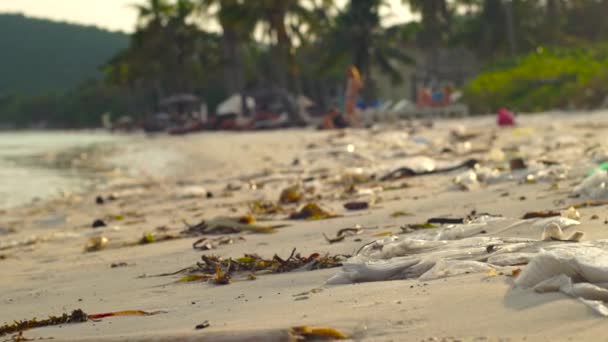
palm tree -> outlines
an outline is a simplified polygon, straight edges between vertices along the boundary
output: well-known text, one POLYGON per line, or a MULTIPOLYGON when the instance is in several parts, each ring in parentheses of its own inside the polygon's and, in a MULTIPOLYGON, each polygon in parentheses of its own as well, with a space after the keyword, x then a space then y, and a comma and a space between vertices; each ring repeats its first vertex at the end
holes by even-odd
POLYGON ((167 0, 147 0, 146 4, 135 4, 131 6, 138 11, 138 28, 148 27, 153 26, 158 27, 162 27, 166 22, 170 14, 174 8, 172 4, 167 0))
POLYGON ((222 63, 224 78, 224 85, 229 94, 240 93, 242 98, 242 108, 243 114, 247 112, 245 88, 246 76, 244 57, 246 45, 252 41, 253 32, 258 21, 257 14, 251 4, 243 1, 235 0, 201 0, 199 4, 199 8, 203 13, 216 17, 222 29, 221 45, 222 57, 222 63))
POLYGON ((334 73, 334 77, 343 82, 347 66, 353 64, 359 69, 363 77, 364 84, 363 95, 368 101, 376 98, 373 69, 377 68, 382 72, 390 75, 394 82, 401 81, 401 76, 396 63, 410 64, 415 61, 403 52, 395 29, 384 30, 381 26, 381 21, 379 9, 386 3, 382 0, 351 0, 343 11, 336 18, 334 27, 322 44, 321 51, 326 51, 321 68, 334 73))
POLYGON ((300 45, 315 37, 323 21, 320 14, 333 7, 334 0, 257 0, 251 2, 256 11, 259 18, 259 22, 264 28, 271 42, 271 48, 274 59, 274 77, 279 87, 292 90, 297 93, 300 91, 298 70, 296 66, 294 40, 297 36, 300 45), (307 29, 303 33, 303 28, 307 29))
POLYGON ((420 13, 422 17, 422 31, 420 32, 419 43, 421 47, 436 47, 444 41, 450 29, 451 14, 448 5, 447 0, 404 0, 404 2, 409 4, 412 11, 420 13))

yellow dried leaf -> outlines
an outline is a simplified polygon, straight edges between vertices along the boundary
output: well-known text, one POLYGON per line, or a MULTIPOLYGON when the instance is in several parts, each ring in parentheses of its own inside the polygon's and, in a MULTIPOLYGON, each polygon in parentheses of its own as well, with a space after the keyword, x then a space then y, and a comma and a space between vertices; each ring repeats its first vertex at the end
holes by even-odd
POLYGON ((326 339, 343 340, 349 337, 338 329, 327 327, 319 327, 301 326, 298 327, 293 327, 292 329, 293 333, 301 336, 315 339, 324 338, 326 339))
POLYGON ((178 282, 183 283, 196 281, 201 280, 208 280, 210 276, 206 275, 198 275, 194 274, 196 275, 189 275, 182 278, 178 280, 178 282))
POLYGON ((389 236, 393 235, 393 232, 391 231, 381 231, 383 232, 379 232, 375 234, 372 235, 375 237, 382 237, 389 236))
POLYGON ((512 270, 511 276, 514 277, 520 276, 518 275, 523 271, 519 268, 512 270))

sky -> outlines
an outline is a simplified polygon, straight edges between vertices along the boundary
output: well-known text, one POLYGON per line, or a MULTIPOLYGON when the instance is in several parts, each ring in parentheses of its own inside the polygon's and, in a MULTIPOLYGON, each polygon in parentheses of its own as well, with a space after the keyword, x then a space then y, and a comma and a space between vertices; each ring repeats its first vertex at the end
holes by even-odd
MULTIPOLYGON (((141 0, 0 0, 0 12, 22 13, 28 16, 92 25, 115 31, 133 32, 135 25, 137 12, 130 8, 132 4, 145 2, 141 0)), ((384 24, 392 24, 409 20, 411 16, 400 0, 389 0, 390 8, 383 8, 384 24)), ((338 0, 338 3, 345 3, 347 0, 338 0)))

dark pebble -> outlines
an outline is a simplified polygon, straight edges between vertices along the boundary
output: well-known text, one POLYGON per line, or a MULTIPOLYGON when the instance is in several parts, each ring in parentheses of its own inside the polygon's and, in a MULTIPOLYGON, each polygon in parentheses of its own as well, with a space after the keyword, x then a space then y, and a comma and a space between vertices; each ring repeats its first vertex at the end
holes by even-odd
POLYGON ((95 201, 97 205, 98 203, 98 205, 102 205, 106 202, 105 201, 102 196, 97 196, 95 201))
POLYGON ((207 321, 204 321, 204 322, 196 326, 195 329, 198 330, 204 329, 209 327, 210 325, 211 324, 207 321))
POLYGON ((100 219, 96 219, 92 224, 92 228, 95 228, 106 227, 107 225, 104 221, 100 219))

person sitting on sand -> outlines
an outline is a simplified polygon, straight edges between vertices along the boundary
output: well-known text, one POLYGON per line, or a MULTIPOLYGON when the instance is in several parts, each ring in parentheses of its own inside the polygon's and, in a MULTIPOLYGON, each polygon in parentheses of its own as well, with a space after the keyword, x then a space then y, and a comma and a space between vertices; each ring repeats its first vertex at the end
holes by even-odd
POLYGON ((332 106, 328 112, 324 115, 323 121, 320 128, 325 129, 329 129, 344 128, 349 126, 347 120, 345 120, 342 114, 338 110, 335 106, 332 106))

